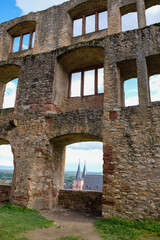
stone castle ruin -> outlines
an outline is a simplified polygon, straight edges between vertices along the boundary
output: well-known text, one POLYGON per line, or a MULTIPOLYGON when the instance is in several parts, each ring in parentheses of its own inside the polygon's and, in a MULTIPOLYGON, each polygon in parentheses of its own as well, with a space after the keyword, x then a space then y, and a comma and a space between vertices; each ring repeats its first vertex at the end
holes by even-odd
POLYGON ((101 197, 102 204, 101 209, 103 216, 127 216, 133 218, 160 218, 160 102, 152 102, 150 96, 149 77, 160 73, 160 23, 146 27, 145 10, 155 5, 160 4, 160 0, 71 0, 60 5, 52 7, 46 10, 26 15, 0 24, 0 106, 2 107, 6 83, 18 77, 18 83, 15 106, 14 108, 0 109, 0 144, 11 144, 14 157, 14 171, 11 195, 11 202, 24 207, 39 209, 53 209, 59 205, 59 194, 62 190, 64 182, 65 148, 68 144, 84 141, 98 141, 103 142, 104 163, 103 168, 103 191, 101 197), (124 82, 132 78, 138 78, 138 89, 139 105, 125 107, 124 82), (131 12, 137 12, 138 29, 124 32, 121 31, 121 16, 131 12), (92 89, 88 89, 87 79, 91 79, 92 89), (28 38, 28 47, 23 47, 23 41, 28 38), (104 70, 104 92, 102 86, 103 80, 101 75, 104 70), (95 22, 95 26, 90 26, 90 21, 95 22), (107 23, 102 20, 107 15, 107 23), (93 77, 87 77, 89 73, 93 77))

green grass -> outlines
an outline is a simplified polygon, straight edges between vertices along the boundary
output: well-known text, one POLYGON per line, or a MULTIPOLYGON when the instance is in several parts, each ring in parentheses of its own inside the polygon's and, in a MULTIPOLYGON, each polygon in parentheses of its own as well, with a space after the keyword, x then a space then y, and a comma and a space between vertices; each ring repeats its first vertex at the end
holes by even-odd
POLYGON ((94 224, 101 237, 106 240, 112 240, 116 239, 121 240, 137 240, 147 238, 154 237, 152 238, 156 240, 160 239, 160 225, 158 222, 154 221, 147 221, 129 220, 118 218, 107 218, 100 220, 96 220, 94 224))
POLYGON ((65 236, 67 237, 63 237, 55 239, 56 240, 86 240, 84 238, 73 236, 65 236))
POLYGON ((53 221, 49 220, 46 220, 45 218, 38 214, 39 213, 35 210, 31 210, 14 206, 15 205, 7 204, 1 207, 0 208, 0 240, 27 240, 27 238, 18 237, 18 235, 27 231, 30 230, 37 228, 49 227, 53 225, 53 221))
MULTIPOLYGON (((104 219, 96 220, 94 224, 102 239, 109 240, 133 240, 148 239, 160 240, 160 223, 153 221, 144 221, 128 220, 120 218, 108 218, 104 219)), ((0 208, 0 240, 29 240, 24 237, 20 237, 20 234, 27 232, 29 230, 33 230, 33 229, 53 226, 53 221, 47 220, 43 217, 35 210, 31 210, 18 207, 10 204, 6 204, 0 208)), ((83 238, 75 236, 66 236, 55 239, 58 240, 87 240, 83 238)))

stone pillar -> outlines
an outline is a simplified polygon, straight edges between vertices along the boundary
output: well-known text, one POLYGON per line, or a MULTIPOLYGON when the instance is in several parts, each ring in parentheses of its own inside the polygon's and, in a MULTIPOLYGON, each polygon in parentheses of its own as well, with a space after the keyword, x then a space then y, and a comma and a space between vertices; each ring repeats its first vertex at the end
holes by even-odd
POLYGON ((104 62, 104 104, 105 110, 110 111, 114 111, 118 108, 121 107, 121 83, 120 74, 118 71, 116 63, 114 61, 114 55, 112 51, 108 51, 108 49, 111 49, 112 42, 110 41, 106 41, 105 51, 104 62))
POLYGON ((138 24, 139 28, 144 28, 146 25, 145 9, 145 4, 144 0, 137 0, 137 8, 138 20, 138 24))
POLYGON ((110 35, 115 34, 121 32, 121 16, 119 7, 117 5, 113 5, 112 0, 109 0, 108 3, 108 34, 110 35))
POLYGON ((103 158, 104 162, 103 167, 103 186, 102 203, 102 216, 106 217, 109 216, 113 215, 115 202, 114 203, 114 198, 112 190, 113 179, 114 169, 113 158, 112 151, 112 147, 110 143, 104 143, 103 146, 103 158))
POLYGON ((4 96, 6 85, 7 84, 1 83, 0 84, 0 107, 2 110, 3 106, 4 96))
POLYGON ((51 199, 52 197, 52 203, 50 203, 50 210, 58 205, 58 200, 59 190, 64 188, 64 180, 65 162, 65 154, 66 148, 59 143, 58 145, 57 143, 55 147, 53 143, 51 159, 52 159, 52 194, 51 199))
POLYGON ((150 101, 149 83, 148 76, 147 66, 145 57, 140 54, 139 53, 137 60, 137 70, 138 84, 139 100, 139 105, 142 106, 148 106, 150 101))

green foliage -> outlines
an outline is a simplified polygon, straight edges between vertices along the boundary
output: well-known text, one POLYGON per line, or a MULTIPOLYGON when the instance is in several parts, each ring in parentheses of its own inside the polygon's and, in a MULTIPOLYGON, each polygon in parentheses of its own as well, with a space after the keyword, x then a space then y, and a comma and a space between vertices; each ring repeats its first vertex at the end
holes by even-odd
POLYGON ((128 220, 120 218, 106 218, 108 219, 97 220, 94 222, 95 226, 103 239, 107 239, 107 240, 111 239, 126 240, 135 240, 142 239, 139 237, 144 236, 142 237, 156 236, 156 240, 160 239, 160 224, 155 221, 149 221, 145 220, 145 221, 132 220, 128 220))
POLYGON ((63 237, 55 239, 56 240, 86 240, 84 238, 73 236, 65 236, 67 237, 63 237))
POLYGON ((73 180, 74 180, 76 176, 76 172, 65 172, 64 179, 64 183, 68 185, 73 184, 73 180))
POLYGON ((13 171, 11 170, 0 170, 0 179, 3 180, 12 180, 13 175, 13 171))
POLYGON ((0 208, 0 240, 27 240, 27 238, 18 238, 18 235, 21 233, 38 228, 48 227, 52 226, 53 222, 54 221, 48 220, 45 219, 45 218, 38 214, 37 210, 32 210, 14 206, 15 205, 7 204, 1 207, 0 208))

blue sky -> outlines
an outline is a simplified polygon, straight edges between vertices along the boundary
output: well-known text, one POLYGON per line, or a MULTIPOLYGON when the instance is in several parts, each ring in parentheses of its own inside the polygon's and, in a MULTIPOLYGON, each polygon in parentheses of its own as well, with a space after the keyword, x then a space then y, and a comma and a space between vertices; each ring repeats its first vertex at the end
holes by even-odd
POLYGON ((58 5, 68 0, 0 0, 0 23, 13 19, 22 15, 27 14, 32 11, 34 12, 46 9, 54 5, 58 5))
MULTIPOLYGON (((80 159, 82 167, 85 160, 87 163, 87 167, 88 171, 102 171, 102 143, 96 142, 90 142, 86 143, 78 143, 67 146, 66 159, 66 170, 76 170, 79 159, 80 159)), ((28 13, 32 11, 34 12, 38 11, 43 10, 54 5, 60 4, 66 1, 62 0, 0 0, 0 23, 4 22, 28 13)), ((125 83, 124 88, 125 88, 126 106, 131 105, 137 105, 138 101, 137 79, 133 79, 125 83)), ((16 91, 17 80, 7 83, 7 90, 3 107, 13 107, 16 91)), ((13 158, 10 147, 3 144, 0 148, 0 165, 7 166, 13 166, 13 158)), ((137 13, 131 13, 122 17, 122 31, 130 30, 136 28, 137 28, 137 13)), ((151 100, 154 101, 160 100, 160 76, 156 75, 150 79, 150 86, 152 93, 151 100)), ((147 23, 149 25, 156 22, 160 22, 160 6, 156 6, 151 8, 146 11, 147 23)))
POLYGON ((22 10, 18 7, 16 5, 16 0, 0 0, 0 23, 11 20, 12 19, 18 17, 22 14, 22 10))
POLYGON ((72 169, 72 170, 76 171, 77 169, 78 162, 80 161, 81 165, 81 171, 84 164, 84 162, 86 162, 87 168, 88 171, 97 172, 102 172, 103 156, 103 144, 100 142, 81 142, 83 143, 78 143, 72 144, 67 146, 66 153, 66 161, 65 170, 68 171, 72 169))

